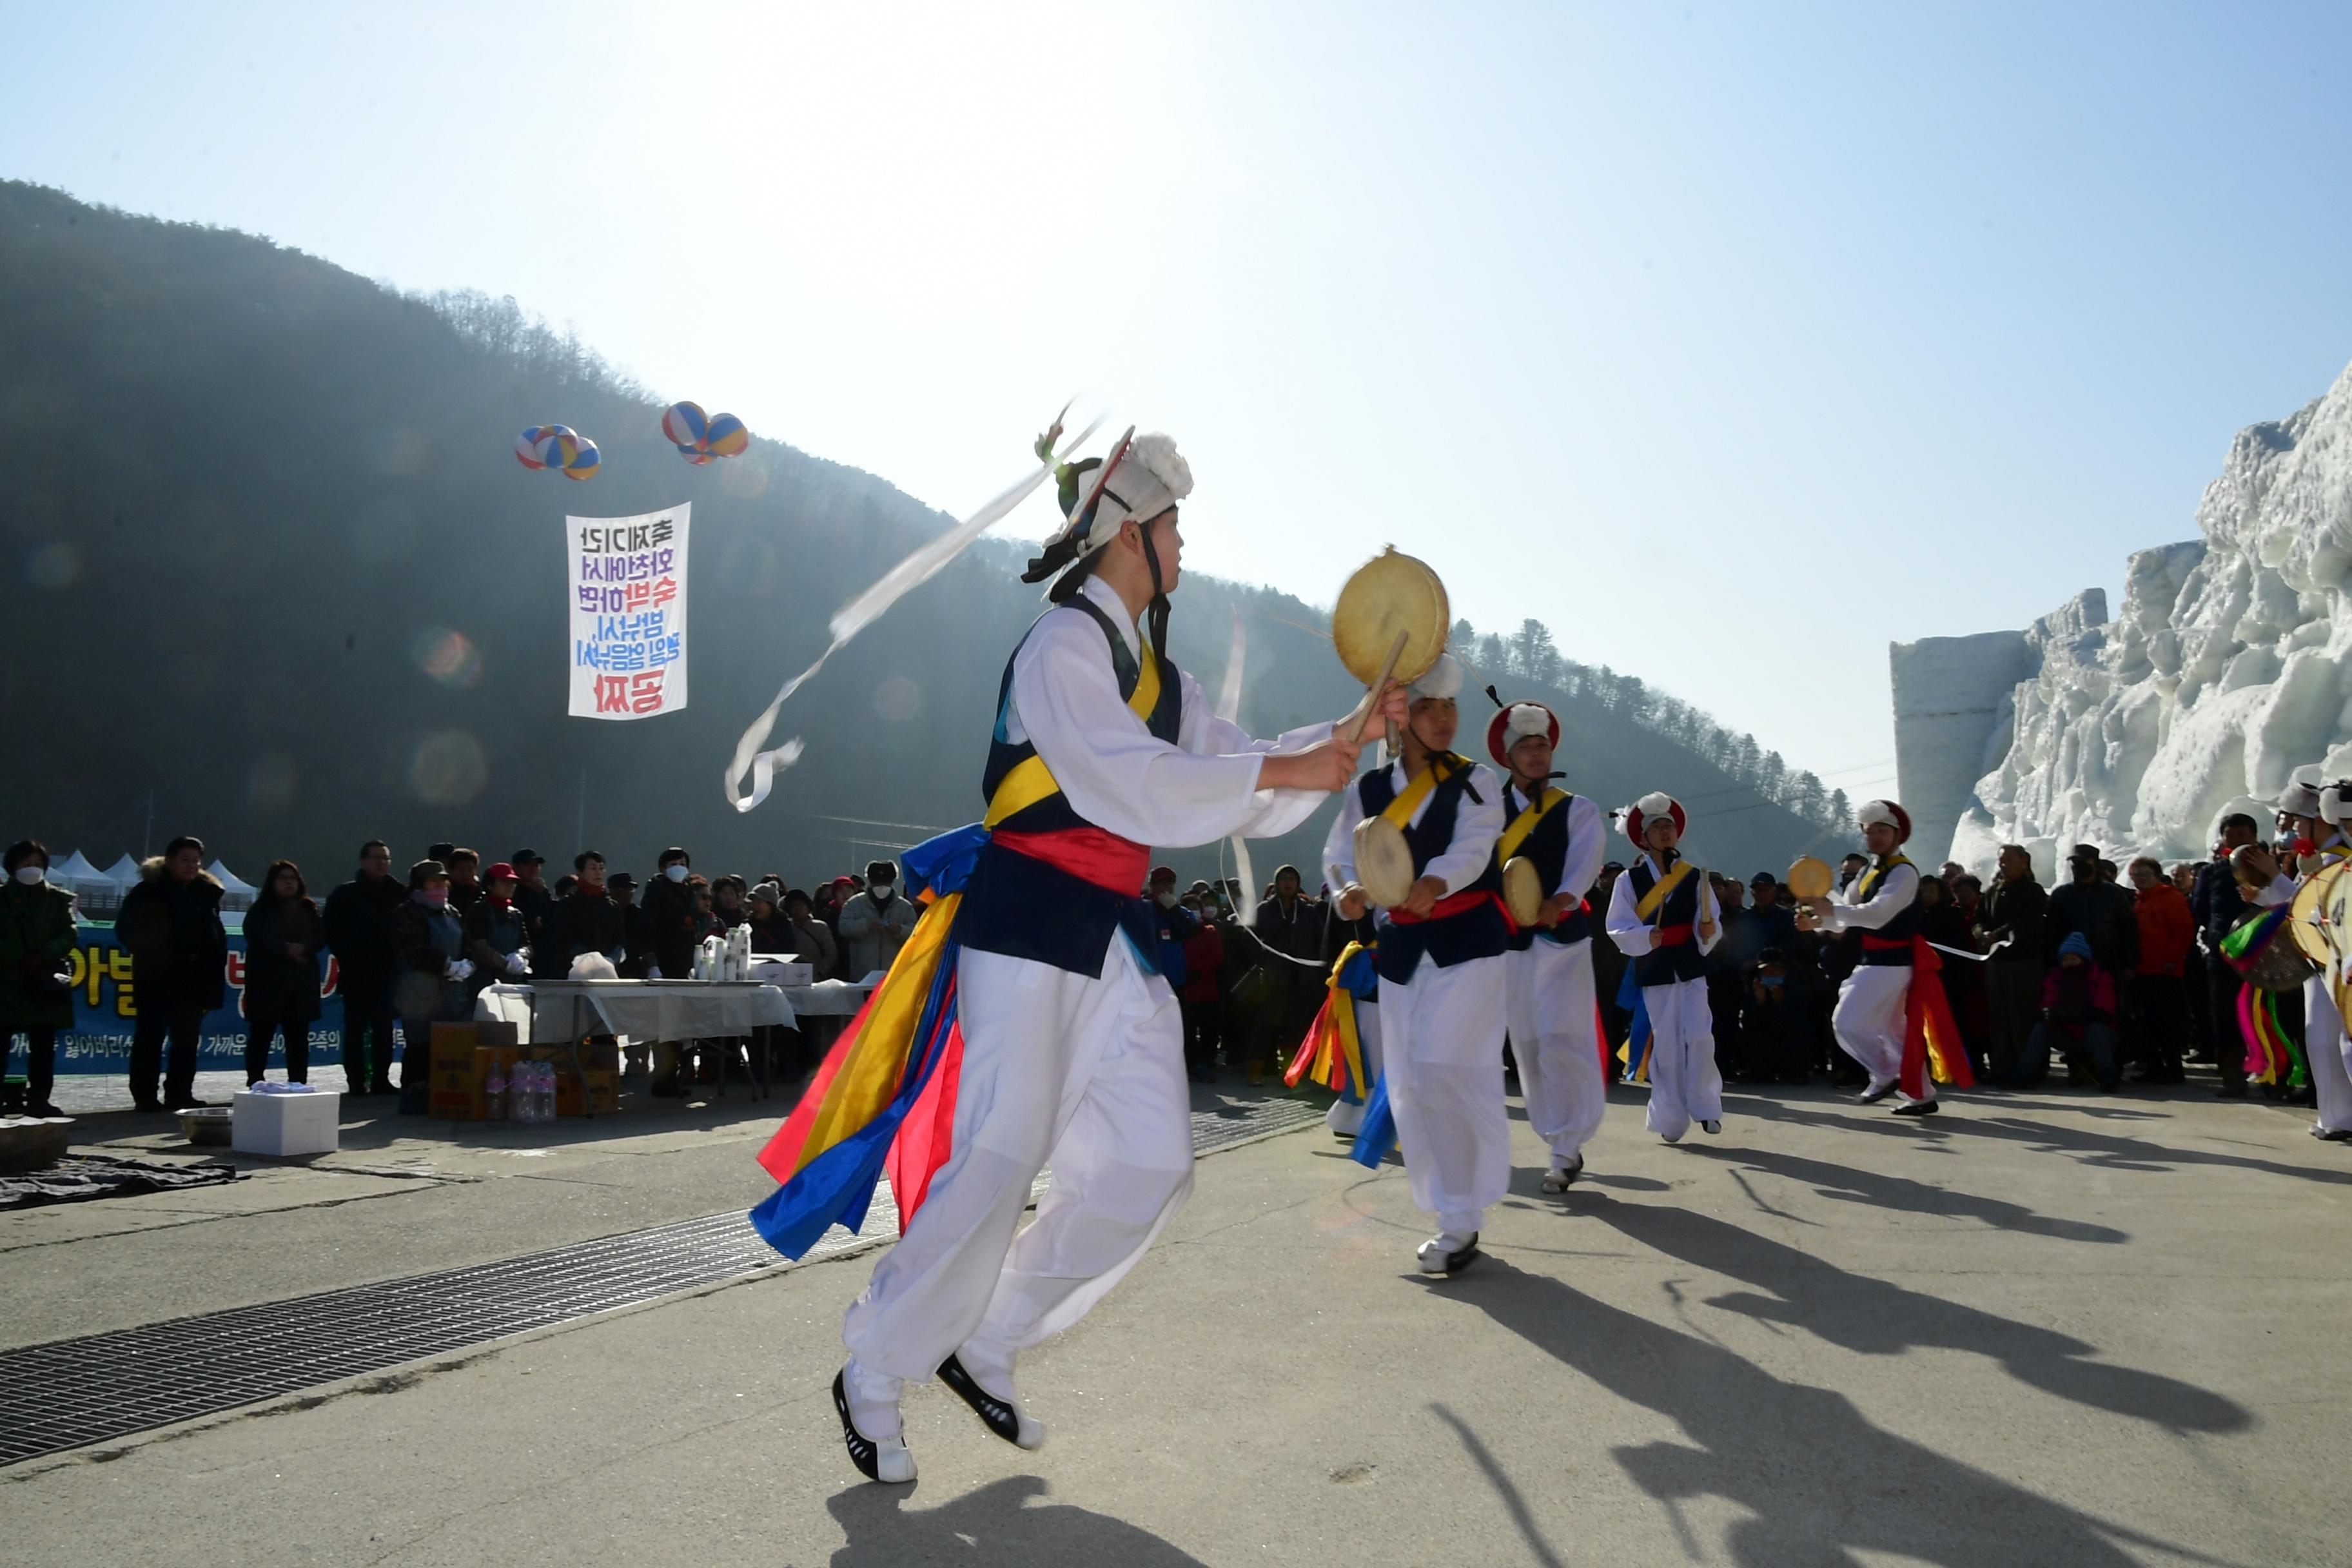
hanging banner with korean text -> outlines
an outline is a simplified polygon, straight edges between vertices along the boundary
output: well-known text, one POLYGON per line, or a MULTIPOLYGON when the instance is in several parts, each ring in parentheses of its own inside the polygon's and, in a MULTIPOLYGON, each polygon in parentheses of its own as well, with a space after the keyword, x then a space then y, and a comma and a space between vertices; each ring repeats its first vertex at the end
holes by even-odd
POLYGON ((570 589, 570 716, 632 721, 683 710, 688 706, 687 615, 689 504, 653 513, 619 519, 568 517, 565 523, 570 589))

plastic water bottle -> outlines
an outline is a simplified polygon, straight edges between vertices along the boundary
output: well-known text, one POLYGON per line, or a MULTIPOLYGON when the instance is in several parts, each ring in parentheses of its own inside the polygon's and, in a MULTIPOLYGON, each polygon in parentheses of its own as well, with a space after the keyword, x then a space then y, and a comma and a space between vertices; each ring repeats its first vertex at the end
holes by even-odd
POLYGON ((552 1122, 555 1119, 555 1080, 556 1071, 553 1062, 541 1061, 536 1064, 535 1087, 536 1120, 541 1122, 552 1122))
POLYGON ((520 1066, 520 1086, 517 1093, 518 1119, 530 1123, 541 1121, 539 1100, 539 1078, 540 1063, 530 1062, 520 1066))
POLYGON ((484 1117, 489 1121, 504 1121, 508 1116, 507 1102, 509 1089, 502 1068, 493 1062, 484 1085, 484 1117))

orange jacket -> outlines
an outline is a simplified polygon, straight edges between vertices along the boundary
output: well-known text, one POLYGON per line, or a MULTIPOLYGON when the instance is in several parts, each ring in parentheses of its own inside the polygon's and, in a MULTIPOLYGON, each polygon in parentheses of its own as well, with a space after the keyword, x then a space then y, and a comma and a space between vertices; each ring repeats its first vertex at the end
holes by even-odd
POLYGON ((2139 936, 2137 973, 2182 976, 2192 939, 2193 919, 2186 898, 2169 881, 2159 881, 2149 889, 2138 892, 2134 904, 2139 936))

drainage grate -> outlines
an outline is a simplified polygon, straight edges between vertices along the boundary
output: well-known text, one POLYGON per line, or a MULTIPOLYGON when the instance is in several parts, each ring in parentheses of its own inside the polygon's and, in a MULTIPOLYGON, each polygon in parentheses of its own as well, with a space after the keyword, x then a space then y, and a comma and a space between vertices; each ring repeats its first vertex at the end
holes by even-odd
MULTIPOLYGON (((0 1353, 0 1466, 239 1406, 774 1268, 788 1267, 749 1226, 739 1210, 490 1263, 229 1310, 0 1353)), ((1276 1099, 1192 1113, 1195 1153, 1210 1152, 1320 1118, 1318 1104, 1276 1099)), ((896 1234, 896 1211, 884 1188, 858 1237, 835 1232, 810 1254, 821 1258, 873 1244, 896 1234)))

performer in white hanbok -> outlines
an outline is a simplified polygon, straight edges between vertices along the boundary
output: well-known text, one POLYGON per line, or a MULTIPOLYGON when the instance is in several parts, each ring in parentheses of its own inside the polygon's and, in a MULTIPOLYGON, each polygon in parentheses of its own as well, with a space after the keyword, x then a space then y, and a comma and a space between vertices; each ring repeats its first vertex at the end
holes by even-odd
MULTIPOLYGON (((902 1213, 919 1204, 844 1321, 849 1359, 834 1388, 850 1458, 871 1479, 913 1479, 898 1408, 903 1383, 940 1376, 1000 1437, 1033 1448, 1044 1439, 1015 1392, 1015 1353, 1076 1322, 1132 1267, 1190 1192, 1193 1164, 1179 1004, 1156 968, 1156 924, 1142 888, 1151 846, 1192 846, 1289 831, 1354 776, 1359 748, 1319 723, 1261 742, 1220 718, 1164 653, 1169 595, 1181 580, 1178 505, 1192 490, 1192 475, 1170 437, 1148 434, 1062 476, 1066 522, 1024 580, 1054 579, 1049 609, 1026 634, 1006 668, 983 784, 984 823, 910 850, 905 859, 948 931, 910 937, 883 989, 807 1097, 820 1106, 781 1133, 828 1138, 825 1106, 862 1068, 855 1055, 889 1018, 900 971, 930 961, 941 973, 916 980, 907 1028, 872 1043, 893 1075, 919 1026, 944 1058, 897 1130, 890 1176, 902 1213), (1032 1225, 1015 1236, 1035 1177, 1050 1163, 1053 1176, 1032 1225)), ((769 1168, 798 1173, 753 1217, 773 1242, 805 1236, 793 1198, 824 1162, 799 1152, 769 1168)), ((1370 737, 1403 715, 1401 692, 1375 700, 1370 737)))
MULTIPOLYGON (((2247 900, 2264 907, 2291 902, 2303 882, 2330 866, 2352 858, 2352 839, 2347 839, 2346 824, 2352 821, 2352 784, 2336 784, 2317 787, 2298 780, 2291 783, 2278 805, 2282 831, 2288 837, 2292 852, 2279 861, 2274 878, 2247 900)), ((2334 995, 2334 963, 2307 978, 2303 984, 2305 1066, 2313 1091, 2316 1116, 2310 1133, 2325 1142, 2352 1142, 2352 1063, 2347 1063, 2347 1026, 2334 995)))
POLYGON ((1506 873, 1515 857, 1529 861, 1543 896, 1537 925, 1512 933, 1505 965, 1508 1033, 1531 1127, 1549 1148, 1549 1167, 1541 1185, 1547 1194, 1563 1193, 1584 1173, 1583 1147, 1601 1125, 1606 1100, 1586 896, 1602 864, 1604 831, 1601 816, 1592 800, 1551 786, 1559 727, 1557 716, 1541 703, 1521 702, 1501 709, 1488 725, 1488 752, 1507 773, 1503 804, 1506 826, 1496 845, 1496 865, 1506 873))
MULTIPOLYGON (((1669 1143, 1679 1142, 1694 1121, 1711 1135, 1721 1131, 1722 1082, 1715 1054, 1705 959, 1720 937, 1719 911, 1705 874, 1681 858, 1677 847, 1688 821, 1684 806, 1662 792, 1643 796, 1627 814, 1626 835, 1642 852, 1613 888, 1604 929, 1626 959, 1647 1021, 1646 1055, 1628 1062, 1629 1079, 1645 1069, 1651 1093, 1644 1124, 1669 1143)), ((1636 1017, 1634 1047, 1640 1047, 1641 1018, 1636 1017)))
POLYGON ((1437 1217, 1439 1232, 1417 1248, 1417 1265, 1424 1273, 1450 1274, 1474 1260, 1485 1208, 1504 1197, 1509 1184, 1508 1131, 1502 1058, 1505 1026, 1503 959, 1508 931, 1492 850, 1503 826, 1500 784, 1489 770, 1450 750, 1457 725, 1462 668, 1449 653, 1412 686, 1399 760, 1360 779, 1344 795, 1324 854, 1339 918, 1359 920, 1370 904, 1355 866, 1355 829, 1368 816, 1383 817, 1404 834, 1415 878, 1406 902, 1380 913, 1376 957, 1382 1069, 1415 1205, 1437 1217))
POLYGON ((1920 937, 1925 910, 1919 900, 1920 873, 1899 850, 1912 832, 1907 812, 1896 802, 1874 799, 1861 807, 1856 819, 1872 858, 1862 873, 1833 894, 1802 901, 1806 927, 1828 932, 1860 931, 1861 959, 1841 987, 1832 1021, 1837 1044, 1870 1075, 1859 1101, 1872 1104, 1901 1091, 1894 1114, 1913 1117, 1935 1114, 1939 1109, 1934 1069, 1968 1087, 1966 1060, 1940 985, 1939 961, 1920 937))

